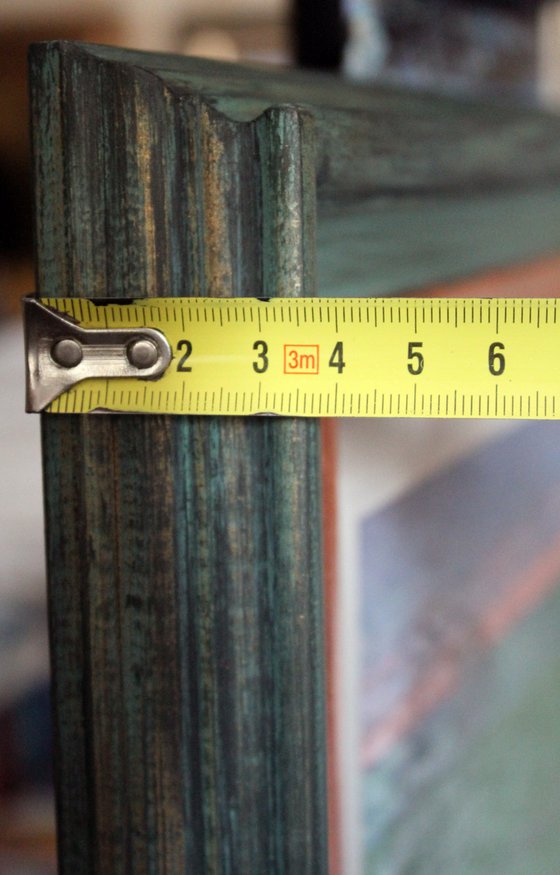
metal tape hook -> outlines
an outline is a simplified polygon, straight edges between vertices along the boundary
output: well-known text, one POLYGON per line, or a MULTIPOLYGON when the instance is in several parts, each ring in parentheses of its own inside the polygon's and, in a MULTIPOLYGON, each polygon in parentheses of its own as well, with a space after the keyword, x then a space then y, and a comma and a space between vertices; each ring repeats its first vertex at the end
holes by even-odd
POLYGON ((164 334, 160 330, 143 327, 120 329, 85 329, 60 313, 40 303, 36 298, 28 297, 23 300, 26 360, 26 412, 40 412, 59 396, 79 382, 91 378, 103 378, 132 377, 144 379, 156 379, 164 373, 172 359, 171 348, 164 334))

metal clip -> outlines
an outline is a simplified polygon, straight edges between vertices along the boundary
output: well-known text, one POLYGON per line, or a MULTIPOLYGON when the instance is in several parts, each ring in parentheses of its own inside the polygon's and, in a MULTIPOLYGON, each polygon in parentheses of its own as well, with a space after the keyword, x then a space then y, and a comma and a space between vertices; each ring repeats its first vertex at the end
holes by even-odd
POLYGON ((91 378, 104 378, 131 377, 154 380, 163 374, 171 362, 172 352, 166 337, 159 330, 142 327, 131 329, 85 329, 60 313, 45 306, 34 298, 25 298, 23 302, 24 310, 27 372, 26 377, 26 412, 39 412, 60 395, 81 381, 91 378))

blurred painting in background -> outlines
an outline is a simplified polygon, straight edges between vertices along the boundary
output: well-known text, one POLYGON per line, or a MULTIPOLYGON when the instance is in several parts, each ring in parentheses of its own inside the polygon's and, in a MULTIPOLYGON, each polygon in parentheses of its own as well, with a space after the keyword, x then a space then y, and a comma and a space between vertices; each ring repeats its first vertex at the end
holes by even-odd
POLYGON ((536 100, 538 90, 537 76, 539 49, 539 2, 483 2, 456 2, 449 0, 344 0, 348 24, 348 36, 345 47, 343 69, 348 76, 365 81, 376 79, 422 89, 530 101, 536 100))
POLYGON ((498 435, 431 475, 381 510, 364 516, 361 527, 361 750, 363 813, 364 872, 471 875, 486 873, 554 875, 559 869, 560 845, 557 818, 560 807, 560 654, 558 648, 560 612, 560 427, 558 423, 521 424, 505 435, 498 435))
POLYGON ((0 320, 0 368, 2 375, 2 416, 0 420, 0 481, 2 488, 0 507, 0 875, 50 875, 54 861, 54 818, 53 814, 51 728, 49 697, 49 668, 44 571, 39 426, 37 418, 28 417, 21 411, 24 388, 23 359, 19 327, 14 318, 0 320))

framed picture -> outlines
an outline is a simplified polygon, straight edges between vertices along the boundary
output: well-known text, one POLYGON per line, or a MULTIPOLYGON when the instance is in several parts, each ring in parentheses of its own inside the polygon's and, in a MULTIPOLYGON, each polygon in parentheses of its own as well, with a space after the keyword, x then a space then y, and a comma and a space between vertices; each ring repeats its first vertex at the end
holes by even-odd
MULTIPOLYGON (((556 632, 560 618, 560 430, 555 422, 381 419, 337 422, 337 587, 335 591, 335 749, 338 762, 337 817, 340 826, 339 871, 347 875, 393 873, 555 872, 560 854, 555 818, 560 799, 555 762, 560 738, 560 681, 556 632)), ((549 260, 431 291, 439 295, 499 296, 509 289, 514 294, 556 296, 557 260, 549 260)))

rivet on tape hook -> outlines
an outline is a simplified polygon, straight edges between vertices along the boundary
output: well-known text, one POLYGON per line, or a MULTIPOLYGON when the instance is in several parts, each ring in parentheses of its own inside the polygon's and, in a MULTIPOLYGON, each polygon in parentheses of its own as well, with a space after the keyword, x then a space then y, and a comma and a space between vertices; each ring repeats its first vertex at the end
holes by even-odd
POLYGON ((89 378, 103 378, 132 377, 144 379, 156 379, 164 373, 172 359, 171 348, 164 334, 158 330, 144 327, 120 329, 85 329, 72 320, 42 304, 37 298, 29 297, 23 300, 27 372, 26 377, 26 411, 40 412, 59 396, 79 382, 89 378))

